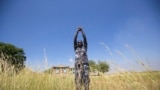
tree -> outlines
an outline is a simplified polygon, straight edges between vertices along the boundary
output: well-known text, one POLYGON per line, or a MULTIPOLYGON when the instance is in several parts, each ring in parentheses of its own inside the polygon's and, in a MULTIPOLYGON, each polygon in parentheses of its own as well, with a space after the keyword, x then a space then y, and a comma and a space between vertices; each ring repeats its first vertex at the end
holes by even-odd
POLYGON ((93 72, 96 70, 97 70, 97 65, 95 61, 91 60, 89 60, 90 71, 93 72))
MULTIPOLYGON (((10 66, 14 66, 14 70, 17 72, 23 68, 25 67, 24 62, 26 61, 26 57, 23 49, 21 48, 19 48, 11 44, 7 44, 2 42, 0 42, 0 57, 1 63, 2 61, 7 63, 8 65, 8 66, 12 67, 10 66)), ((2 73, 4 70, 4 66, 5 68, 4 64, 0 63, 3 65, 1 65, 2 73)))
POLYGON ((109 65, 104 61, 98 61, 98 63, 97 63, 93 60, 89 60, 89 65, 92 73, 93 72, 97 70, 100 72, 104 73, 109 71, 109 65))
POLYGON ((109 70, 109 65, 104 61, 98 61, 98 70, 103 73, 110 71, 109 70))

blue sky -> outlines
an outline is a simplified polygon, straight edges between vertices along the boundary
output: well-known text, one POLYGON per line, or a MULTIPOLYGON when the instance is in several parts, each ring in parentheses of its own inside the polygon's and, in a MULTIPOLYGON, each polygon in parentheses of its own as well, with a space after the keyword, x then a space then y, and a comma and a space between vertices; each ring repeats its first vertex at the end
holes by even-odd
MULTIPOLYGON (((24 49, 27 57, 27 61, 26 63, 28 67, 38 68, 44 69, 45 65, 45 55, 47 58, 48 67, 61 64, 66 65, 73 65, 74 61, 73 39, 76 31, 79 26, 83 27, 84 31, 86 34, 88 42, 88 59, 97 61, 100 60, 106 61, 111 64, 111 70, 118 68, 116 65, 125 69, 132 68, 138 70, 142 69, 140 64, 145 63, 146 67, 152 67, 152 69, 160 69, 160 29, 160 4, 158 0, 86 0, 33 0, 0 0, 0 41, 13 44, 24 49)), ((78 40, 83 38, 79 35, 78 40)))

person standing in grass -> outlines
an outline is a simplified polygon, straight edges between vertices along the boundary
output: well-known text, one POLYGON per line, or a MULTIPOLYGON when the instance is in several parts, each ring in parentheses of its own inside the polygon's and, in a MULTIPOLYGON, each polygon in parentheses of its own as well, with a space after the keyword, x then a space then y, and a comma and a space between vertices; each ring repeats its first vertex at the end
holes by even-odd
MULTIPOLYGON (((85 33, 84 32, 82 29, 83 28, 78 28, 78 30, 76 32, 74 39, 74 44, 75 58, 75 82, 77 86, 78 71, 76 70, 78 70, 77 66, 76 66, 79 61, 83 62, 82 63, 83 70, 82 75, 82 80, 83 78, 82 82, 83 80, 82 84, 83 83, 85 87, 85 90, 89 90, 89 81, 90 83, 89 74, 89 66, 87 52, 87 45, 88 45, 85 33), (77 42, 77 37, 79 32, 81 32, 83 37, 83 42, 82 40, 78 40, 77 42)), ((78 88, 76 89, 78 90, 78 88)))

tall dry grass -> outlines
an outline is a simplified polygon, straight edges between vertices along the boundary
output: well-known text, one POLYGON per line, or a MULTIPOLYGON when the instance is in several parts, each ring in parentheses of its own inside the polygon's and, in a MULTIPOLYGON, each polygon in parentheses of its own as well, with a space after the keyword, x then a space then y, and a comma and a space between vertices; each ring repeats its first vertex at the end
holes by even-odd
MULTIPOLYGON (((40 72, 34 72, 31 70, 26 68, 22 70, 19 74, 14 73, 13 69, 12 68, 10 69, 7 64, 5 68, 6 71, 5 72, 1 72, 1 70, 0 71, 0 90, 75 90, 74 75, 72 74, 65 74, 63 75, 55 74, 49 73, 51 74, 40 72)), ((100 76, 90 76, 90 90, 160 90, 160 71, 155 71, 137 72, 132 72, 127 71, 123 72, 108 74, 100 74, 100 76)), ((1 64, 3 63, 4 65, 4 63, 0 58, 0 69, 1 69, 1 64)), ((142 66, 146 68, 147 67, 143 64, 142 66)), ((121 53, 119 54, 123 56, 121 53)))
MULTIPOLYGON (((0 90, 75 90, 74 76, 73 74, 61 75, 49 74, 45 73, 33 72, 27 69, 25 69, 18 74, 12 74, 12 75, 5 73, 1 73, 0 76, 0 90)), ((156 71, 154 72, 127 72, 114 74, 106 75, 101 74, 101 76, 90 76, 91 81, 90 82, 90 90, 160 90, 160 72, 156 71)))

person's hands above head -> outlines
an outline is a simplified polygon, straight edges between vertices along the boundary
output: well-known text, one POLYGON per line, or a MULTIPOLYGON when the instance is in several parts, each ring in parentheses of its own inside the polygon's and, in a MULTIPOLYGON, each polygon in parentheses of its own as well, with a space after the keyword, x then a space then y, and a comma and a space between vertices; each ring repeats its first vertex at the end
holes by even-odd
POLYGON ((80 27, 79 26, 78 31, 82 31, 82 28, 80 27))

